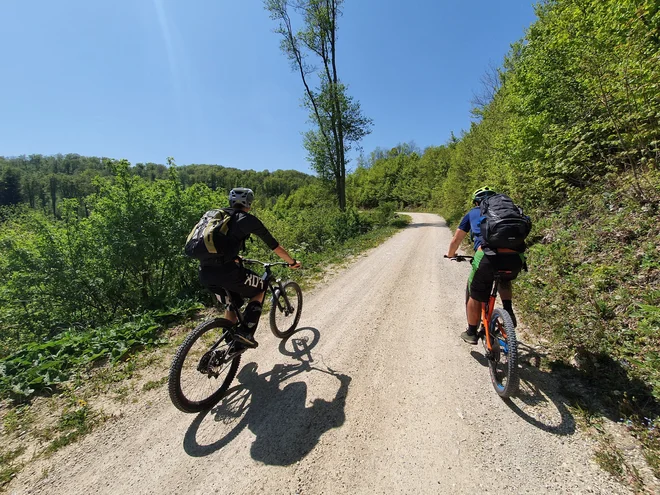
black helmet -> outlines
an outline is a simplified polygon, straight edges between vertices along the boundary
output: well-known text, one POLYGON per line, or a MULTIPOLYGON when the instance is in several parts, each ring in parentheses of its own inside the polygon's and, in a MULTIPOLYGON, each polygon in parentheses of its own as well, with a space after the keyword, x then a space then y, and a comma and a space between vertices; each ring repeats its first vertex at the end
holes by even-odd
POLYGON ((235 188, 230 191, 229 197, 229 201, 230 207, 237 207, 235 206, 247 207, 249 208, 254 199, 254 194, 252 190, 248 188, 235 188))

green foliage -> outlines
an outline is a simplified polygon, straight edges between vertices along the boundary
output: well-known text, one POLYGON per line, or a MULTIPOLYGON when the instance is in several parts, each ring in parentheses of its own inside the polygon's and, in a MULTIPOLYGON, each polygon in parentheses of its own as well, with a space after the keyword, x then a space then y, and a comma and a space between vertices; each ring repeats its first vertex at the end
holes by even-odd
POLYGON ((77 370, 90 366, 101 360, 116 362, 123 359, 131 352, 139 348, 148 348, 163 342, 160 332, 162 328, 152 316, 144 316, 136 320, 86 332, 67 331, 47 342, 26 344, 17 352, 0 361, 0 395, 21 399, 28 398, 38 392, 51 390, 60 383, 70 379, 77 370))
POLYGON ((100 362, 116 363, 125 360, 133 351, 153 347, 166 342, 161 334, 164 325, 189 317, 202 307, 199 303, 193 304, 182 301, 179 305, 170 309, 154 311, 100 328, 82 330, 70 329, 45 342, 31 342, 23 345, 15 352, 0 360, 0 397, 11 397, 19 401, 26 400, 36 393, 51 391, 61 383, 70 379, 79 371, 95 365, 100 362))
POLYGON ((8 347, 16 343, 52 336, 67 328, 101 325, 123 315, 175 304, 179 299, 194 297, 198 292, 195 263, 183 256, 182 245, 190 229, 198 221, 201 212, 227 201, 201 184, 183 190, 172 168, 170 178, 149 183, 129 173, 127 162, 120 162, 114 165, 114 181, 97 179, 98 192, 86 198, 87 212, 81 212, 78 200, 64 200, 62 207, 62 221, 54 221, 42 212, 24 208, 13 211, 0 229, 0 318, 4 330, 0 344, 8 347))
POLYGON ((446 166, 448 155, 446 147, 429 148, 422 154, 413 144, 401 144, 389 151, 375 150, 349 178, 349 200, 360 208, 374 208, 384 203, 393 203, 404 208, 417 208, 431 204, 433 189, 441 183, 447 170, 446 166))
MULTIPOLYGON (((112 179, 115 172, 115 161, 107 158, 87 157, 74 154, 45 156, 37 154, 10 158, 0 157, 0 206, 25 202, 31 207, 55 216, 59 216, 62 203, 65 199, 75 198, 79 200, 84 211, 88 208, 83 199, 98 191, 98 176, 112 179)), ((227 193, 231 188, 248 184, 256 193, 260 205, 271 205, 279 196, 288 194, 300 187, 317 181, 314 177, 300 172, 291 170, 263 171, 243 170, 215 165, 204 165, 200 164, 177 167, 179 179, 184 189, 197 184, 203 184, 212 190, 227 193)), ((149 163, 139 163, 128 169, 129 173, 150 182, 168 179, 171 174, 167 165, 149 163)))
POLYGON ((6 168, 0 175, 0 204, 1 206, 17 204, 22 201, 22 197, 20 187, 20 177, 17 171, 12 168, 6 168))

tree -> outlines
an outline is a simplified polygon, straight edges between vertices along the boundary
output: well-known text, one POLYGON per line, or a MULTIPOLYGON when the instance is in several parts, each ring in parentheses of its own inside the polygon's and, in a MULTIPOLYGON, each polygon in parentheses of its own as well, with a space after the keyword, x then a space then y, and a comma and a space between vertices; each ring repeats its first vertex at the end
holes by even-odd
POLYGON ((20 182, 20 177, 17 171, 9 168, 4 170, 4 171, 0 177, 0 205, 11 205, 19 203, 22 201, 20 182))
POLYGON ((366 135, 370 133, 372 121, 362 114, 359 103, 347 95, 346 87, 339 79, 336 62, 337 20, 343 0, 264 0, 265 7, 270 13, 272 19, 280 22, 276 32, 282 36, 281 48, 291 63, 292 69, 299 72, 305 89, 304 105, 310 110, 310 121, 317 127, 305 133, 304 142, 311 164, 321 177, 333 183, 340 208, 344 210, 346 206, 346 178, 347 152, 366 135), (304 28, 294 33, 290 12, 301 16, 304 28), (309 82, 314 73, 319 77, 319 86, 314 89, 309 82), (308 62, 310 56, 321 62, 318 67, 308 62))

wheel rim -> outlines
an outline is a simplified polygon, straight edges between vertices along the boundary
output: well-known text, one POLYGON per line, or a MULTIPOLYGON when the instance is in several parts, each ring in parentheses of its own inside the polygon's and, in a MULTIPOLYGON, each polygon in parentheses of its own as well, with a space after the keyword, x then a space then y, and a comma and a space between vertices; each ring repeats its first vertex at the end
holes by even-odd
POLYGON ((224 328, 215 328, 206 332, 193 342, 184 359, 180 373, 180 391, 187 400, 193 403, 199 403, 210 397, 222 386, 232 363, 226 359, 230 346, 223 340, 214 350, 209 349, 223 336, 224 328))
POLYGON ((287 307, 286 301, 283 295, 281 293, 275 303, 275 325, 280 332, 287 332, 295 325, 297 313, 301 303, 301 294, 297 291, 295 286, 291 285, 286 285, 284 288, 289 303, 289 307, 287 307))

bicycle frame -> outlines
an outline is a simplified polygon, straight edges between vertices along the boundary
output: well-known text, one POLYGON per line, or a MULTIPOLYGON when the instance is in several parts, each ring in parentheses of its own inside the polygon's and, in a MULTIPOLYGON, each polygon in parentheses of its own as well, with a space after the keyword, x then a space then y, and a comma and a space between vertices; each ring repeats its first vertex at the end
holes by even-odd
MULTIPOLYGON (((254 264, 260 264, 265 267, 265 271, 261 277, 266 286, 261 302, 262 306, 266 297, 266 293, 270 290, 273 302, 277 304, 280 310, 284 310, 285 309, 281 304, 279 300, 276 296, 276 291, 279 289, 281 295, 283 295, 286 305, 286 310, 291 311, 291 304, 285 291, 284 291, 281 279, 275 279, 271 270, 271 266, 288 265, 287 263, 264 263, 257 260, 247 259, 243 259, 241 263, 254 264)), ((236 316, 239 324, 244 324, 244 317, 240 310, 237 308, 229 292, 225 288, 225 297, 228 302, 226 305, 228 310, 233 312, 236 316)))
MULTIPOLYGON (((482 303, 482 311, 481 316, 482 324, 485 330, 485 338, 487 350, 492 352, 492 346, 490 334, 490 324, 495 305, 500 282, 501 273, 509 273, 511 272, 497 271, 495 274, 492 292, 487 303, 482 303)), ((507 336, 504 326, 500 326, 499 330, 504 338, 505 340, 507 336)))
POLYGON ((492 345, 490 335, 490 323, 495 305, 496 301, 499 284, 499 275, 496 274, 491 293, 488 303, 482 303, 481 319, 485 334, 485 338, 486 346, 489 352, 492 351, 492 345))

